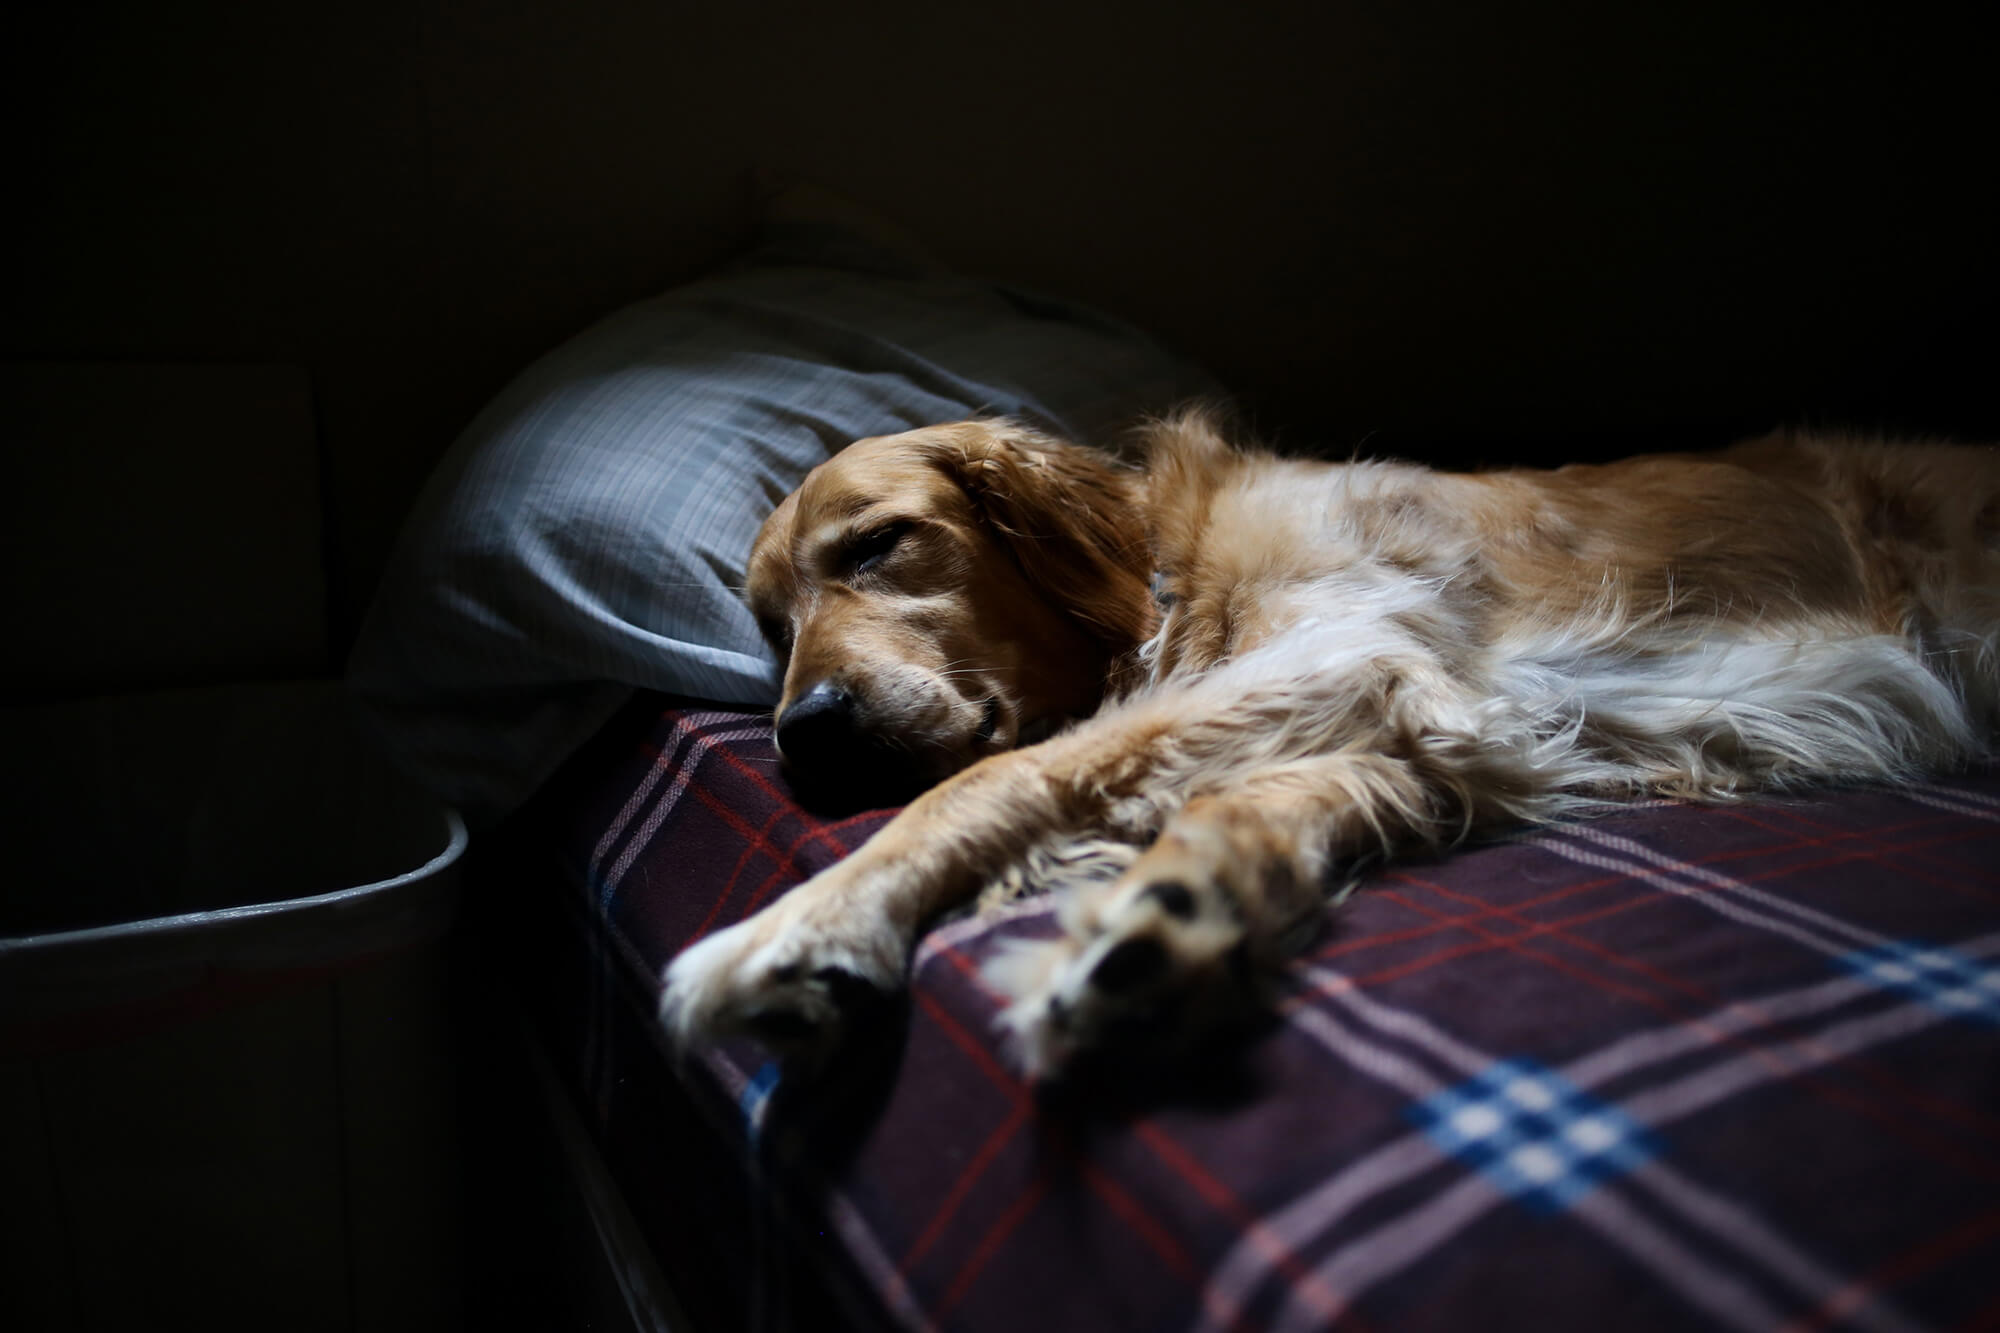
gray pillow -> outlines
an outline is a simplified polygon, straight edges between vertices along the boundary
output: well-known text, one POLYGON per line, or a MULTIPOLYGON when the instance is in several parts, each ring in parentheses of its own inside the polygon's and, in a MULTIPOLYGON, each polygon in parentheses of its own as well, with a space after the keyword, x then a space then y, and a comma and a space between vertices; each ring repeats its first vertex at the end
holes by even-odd
POLYGON ((982 414, 1008 414, 1074 439, 1100 439, 1140 415, 1213 390, 1212 382, 1135 331, 1099 315, 1000 286, 922 270, 849 231, 792 225, 734 269, 614 313, 530 366, 480 414, 439 465, 406 528, 350 660, 349 684, 400 763, 476 821, 515 808, 638 687, 740 705, 775 701, 776 668, 738 594, 748 547, 763 517, 811 468, 854 439, 982 414))

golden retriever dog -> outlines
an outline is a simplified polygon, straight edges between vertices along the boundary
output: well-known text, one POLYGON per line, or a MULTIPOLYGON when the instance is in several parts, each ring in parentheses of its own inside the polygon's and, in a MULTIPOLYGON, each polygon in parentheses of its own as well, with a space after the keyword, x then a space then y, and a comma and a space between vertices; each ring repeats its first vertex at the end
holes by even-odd
POLYGON ((1146 1023, 1193 1026, 1243 1003, 1321 919, 1326 892, 1385 854, 1446 846, 1480 829, 1550 818, 1592 800, 1658 794, 1708 801, 1819 782, 1901 780, 1986 755, 2000 707, 2000 453, 1988 448, 1887 444, 1782 432, 1714 454, 1646 456, 1603 465, 1451 475, 1404 463, 1292 461, 1230 443, 1211 416, 1192 411, 1148 428, 1140 467, 999 419, 950 424, 856 443, 818 468, 768 518, 751 553, 747 597, 786 670, 776 740, 797 782, 920 796, 858 851, 751 918, 689 947, 667 969, 662 1015, 680 1041, 746 1031, 786 1056, 823 1056, 853 995, 898 987, 918 931, 996 884, 1060 888, 1062 938, 1016 945, 992 970, 1020 1061, 1034 1077, 1146 1023))

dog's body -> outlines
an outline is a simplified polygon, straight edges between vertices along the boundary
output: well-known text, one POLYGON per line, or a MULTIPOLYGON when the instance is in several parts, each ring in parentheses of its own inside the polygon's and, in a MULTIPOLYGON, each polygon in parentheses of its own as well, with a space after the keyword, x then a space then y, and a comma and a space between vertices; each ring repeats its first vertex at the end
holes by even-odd
POLYGON ((1063 939, 1018 949, 995 974, 1027 1069, 1044 1074, 1127 1018, 1233 998, 1292 947, 1336 876, 1359 861, 1509 821, 1546 818, 1584 799, 1653 792, 1707 799, 1826 780, 1906 778, 1984 753, 2000 710, 2000 457, 1987 450, 1773 436, 1714 455, 1656 456, 1600 466, 1453 476, 1403 464, 1292 462, 1230 447, 1205 417, 1193 413, 1155 426, 1143 471, 1003 422, 971 422, 858 443, 815 471, 766 523, 750 562, 751 605, 788 664, 778 737, 789 768, 828 777, 938 783, 856 853, 753 918, 692 947, 669 968, 663 1012, 681 1038, 745 1028, 782 1049, 825 1049, 850 980, 893 989, 922 923, 1001 881, 1067 884, 1063 939), (1037 744, 1022 743, 1085 713, 1089 719, 1037 744))

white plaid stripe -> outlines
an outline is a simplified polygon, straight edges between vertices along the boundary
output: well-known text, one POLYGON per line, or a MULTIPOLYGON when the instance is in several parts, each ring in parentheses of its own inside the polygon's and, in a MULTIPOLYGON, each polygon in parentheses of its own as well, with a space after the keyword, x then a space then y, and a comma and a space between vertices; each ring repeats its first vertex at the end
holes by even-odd
MULTIPOLYGON (((661 778, 671 770, 677 774, 663 802, 664 808, 669 811, 678 801, 691 777, 694 759, 675 767, 683 742, 697 735, 701 728, 737 720, 737 713, 691 712, 678 716, 659 757, 623 805, 593 848, 587 867, 589 882, 596 887, 600 907, 608 909, 617 881, 629 867, 628 857, 611 878, 600 874, 603 863, 639 811, 645 807, 661 778)), ((756 734, 732 732, 727 739, 747 738, 756 734)))
MULTIPOLYGON (((1300 1007, 1287 1014, 1287 1021, 1351 1065, 1375 1079, 1397 1089, 1413 1101, 1423 1101, 1438 1095, 1446 1085, 1423 1066, 1398 1054, 1389 1048, 1371 1042, 1324 1011, 1313 1007, 1300 1007)), ((1325 974, 1317 969, 1309 969, 1308 974, 1316 978, 1325 974)))
MULTIPOLYGON (((690 712, 677 717, 657 759, 595 845, 586 866, 585 884, 594 894, 599 913, 608 915, 622 878, 685 791, 696 768, 717 743, 764 734, 764 727, 709 735, 701 728, 740 720, 740 715, 732 712, 690 712), (670 770, 675 774, 640 833, 606 873, 603 862, 670 770)), ((611 1009, 622 1001, 617 975, 624 969, 637 976, 646 972, 628 938, 616 930, 587 936, 601 956, 593 970, 592 1017, 586 1025, 581 1058, 587 1072, 588 1090, 601 1117, 610 1105, 617 1076, 614 1051, 602 1036, 612 1029, 611 1009), (603 954, 623 955, 621 968, 603 954)))
POLYGON ((1911 790, 1921 791, 1946 799, 1984 806, 1996 810, 2000 810, 2000 796, 1960 786, 1952 786, 1940 783, 1915 783, 1909 788, 1902 788, 1898 791, 1906 795, 1911 790))
POLYGON ((717 746, 729 742, 754 739, 768 734, 768 726, 761 726, 711 734, 699 732, 691 734, 687 753, 669 787, 604 878, 601 893, 603 905, 607 908, 634 861, 643 852, 685 792, 701 762, 717 746))
POLYGON ((1345 1246, 1295 1284, 1274 1327, 1284 1333, 1321 1328, 1347 1311, 1355 1300, 1384 1275, 1400 1271, 1435 1250, 1442 1242, 1491 1210, 1503 1197, 1488 1178, 1476 1174, 1462 1178, 1431 1200, 1370 1232, 1365 1246, 1345 1246))
POLYGON ((950 921, 928 932, 919 943, 913 957, 911 970, 913 977, 946 951, 970 945, 1003 928, 1037 918, 1054 918, 1055 910, 1047 896, 1016 900, 999 907, 950 921))
POLYGON ((1901 793, 1906 799, 1952 813, 1989 821, 2000 821, 2000 802, 1979 793, 1930 785, 1925 785, 1919 788, 1906 790, 1901 793))
POLYGON ((911 1333, 936 1333, 936 1327, 914 1295, 907 1281, 882 1249, 879 1241, 859 1211, 845 1194, 828 1185, 824 1202, 830 1219, 845 1248, 894 1319, 911 1333))
POLYGON ((1673 894, 1700 903, 1739 922, 1785 936, 1817 952, 1839 957, 1857 944, 1881 946, 1890 942, 1889 937, 1763 890, 1710 868, 1674 858, 1633 840, 1587 825, 1561 827, 1534 841, 1539 846, 1578 863, 1619 872, 1673 894), (1608 850, 1598 854, 1577 845, 1582 839, 1608 850), (1843 935, 1850 943, 1838 942, 1843 935))
POLYGON ((1890 1042, 1904 1039, 1948 1020, 1946 1015, 1925 1001, 1913 1001, 1824 1028, 1807 1037, 1748 1051, 1681 1080, 1628 1098, 1623 1104, 1637 1119, 1655 1124, 1682 1118, 1777 1078, 1794 1076, 1890 1042))
POLYGON ((1697 1309, 1721 1323, 1757 1333, 1785 1326, 1781 1313, 1740 1276, 1703 1259, 1699 1253, 1679 1241, 1642 1212, 1610 1191, 1598 1191, 1580 1200, 1573 1213, 1592 1225, 1597 1233, 1656 1275, 1697 1309))
POLYGON ((1788 992, 1730 1003, 1699 1020, 1682 1021, 1634 1032, 1567 1066, 1565 1073, 1580 1086, 1594 1087, 1628 1072, 1666 1063, 1681 1056, 1730 1041, 1762 1028, 1809 1018, 1860 997, 1877 993, 1880 989, 1863 978, 1850 974, 1788 992))
MULTIPOLYGON (((1667 1203, 1699 1229, 1728 1239, 1733 1246, 1751 1256, 1802 1293, 1832 1293, 1821 1297, 1822 1306, 1837 1306, 1853 1285, 1846 1276, 1819 1263, 1782 1240, 1753 1213, 1722 1195, 1694 1187, 1678 1173, 1656 1162, 1641 1165, 1632 1173, 1635 1180, 1667 1203)), ((1887 1304, 1879 1302, 1862 1312, 1861 1324, 1893 1333, 1913 1333, 1920 1327, 1887 1304)), ((1685 1292, 1703 1284, 1681 1283, 1679 1288, 1685 1292)))

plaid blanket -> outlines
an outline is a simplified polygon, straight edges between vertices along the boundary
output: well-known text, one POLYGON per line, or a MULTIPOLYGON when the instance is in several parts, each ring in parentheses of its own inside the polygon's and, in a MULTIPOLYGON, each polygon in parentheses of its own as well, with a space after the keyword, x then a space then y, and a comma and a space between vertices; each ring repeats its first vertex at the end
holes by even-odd
POLYGON ((551 973, 579 1091, 668 1267, 729 1288, 714 1303, 723 1323, 781 1321, 806 1268, 826 1280, 851 1321, 911 1329, 1397 1329, 1507 1326, 1892 1330, 2000 1326, 2000 833, 2000 775, 1985 772, 1900 790, 1853 789, 1704 809, 1652 802, 1381 872, 1337 912, 1271 1022, 1234 1057, 1166 1075, 1110 1070, 1051 1094, 1025 1086, 1003 1056, 979 966, 1003 937, 1052 933, 1052 907, 1039 899, 935 929, 916 951, 910 1000, 823 1086, 787 1089, 749 1047, 709 1053, 673 1070, 649 1018, 660 970, 684 944, 745 915, 858 845, 889 815, 822 821, 789 800, 763 718, 654 699, 621 718, 528 815, 516 835, 557 857, 591 962, 551 973), (732 1161, 739 1185, 691 1184, 666 1147, 698 1121, 707 1139, 694 1178, 732 1161), (706 1108, 707 1119, 665 1110, 676 1098, 706 1108))

